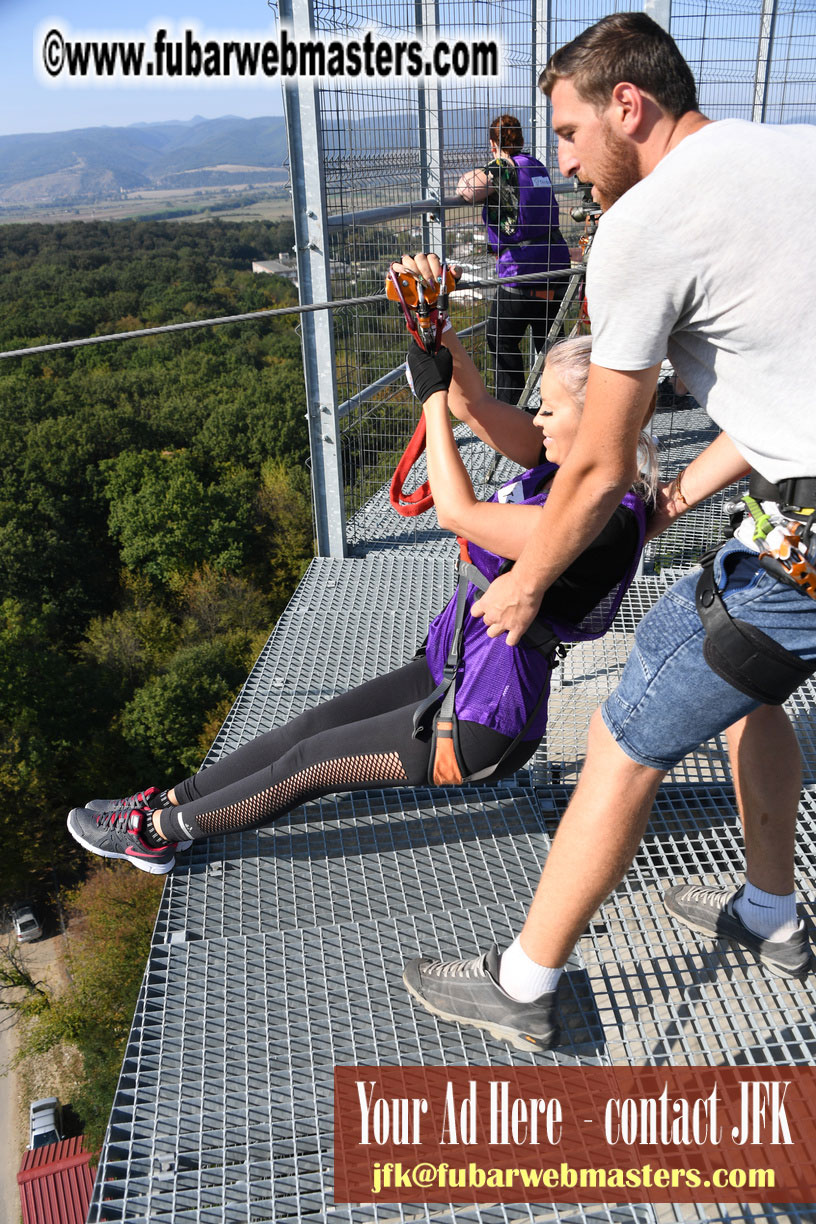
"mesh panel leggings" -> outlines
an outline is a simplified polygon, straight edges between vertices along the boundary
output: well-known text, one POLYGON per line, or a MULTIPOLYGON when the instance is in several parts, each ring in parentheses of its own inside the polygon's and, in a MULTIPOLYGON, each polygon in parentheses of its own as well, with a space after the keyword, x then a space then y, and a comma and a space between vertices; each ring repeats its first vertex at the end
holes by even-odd
MULTIPOLYGON (((371 681, 298 716, 282 728, 268 731, 174 788, 180 805, 162 811, 162 829, 171 840, 199 839, 215 834, 248 829, 267 824, 304 802, 339 791, 365 790, 388 786, 426 786, 430 754, 430 733, 419 739, 412 738, 414 709, 433 691, 434 683, 423 657, 398 670, 371 681)), ((476 723, 461 722, 460 729, 461 750, 467 773, 475 772, 498 760, 509 744, 509 738, 476 723)), ((539 741, 531 740, 521 742, 502 765, 501 775, 512 773, 529 760, 539 741)))

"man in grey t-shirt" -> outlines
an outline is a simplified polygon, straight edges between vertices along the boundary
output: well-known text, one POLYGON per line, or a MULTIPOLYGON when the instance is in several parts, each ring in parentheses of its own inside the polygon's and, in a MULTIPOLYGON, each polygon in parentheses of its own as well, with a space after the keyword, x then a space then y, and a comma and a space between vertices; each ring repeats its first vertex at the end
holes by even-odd
MULTIPOLYGON (((724 432, 659 494, 651 534, 753 468, 770 521, 798 524, 816 502, 816 421, 808 397, 812 345, 786 323, 782 300, 808 301, 816 275, 816 255, 793 234, 774 234, 773 263, 767 257, 768 222, 786 212, 784 171, 793 163, 804 194, 816 189, 816 135, 811 129, 758 127, 736 121, 713 123, 698 111, 693 75, 669 35, 642 12, 607 16, 553 56, 539 83, 551 98, 561 172, 594 183, 593 195, 605 210, 589 265, 588 292, 594 347, 584 413, 574 449, 557 474, 541 523, 510 573, 498 579, 473 610, 513 646, 536 615, 543 592, 601 529, 633 476, 637 434, 647 418, 662 359, 668 354, 685 382, 724 432), (735 183, 751 187, 737 213, 731 207, 735 183)), ((584 770, 552 847, 523 932, 501 956, 496 948, 468 962, 411 961, 403 975, 410 993, 435 1015, 486 1029, 522 1049, 557 1042, 556 992, 561 970, 590 917, 625 874, 642 837, 660 781, 686 753, 718 732, 726 731, 746 846, 747 878, 739 888, 673 887, 663 898, 671 914, 696 931, 737 941, 773 974, 802 978, 811 966, 808 936, 796 913, 793 874, 794 829, 802 776, 798 743, 781 705, 747 692, 704 657, 705 632, 695 605, 696 572, 681 579, 642 621, 620 685, 592 720, 584 770)), ((714 562, 715 603, 757 635, 806 673, 816 668, 816 601, 803 586, 765 569, 750 516, 714 562)), ((428 277, 439 274, 436 260, 418 256, 415 265, 428 277)), ((804 566, 813 572, 811 537, 803 533, 804 566)))

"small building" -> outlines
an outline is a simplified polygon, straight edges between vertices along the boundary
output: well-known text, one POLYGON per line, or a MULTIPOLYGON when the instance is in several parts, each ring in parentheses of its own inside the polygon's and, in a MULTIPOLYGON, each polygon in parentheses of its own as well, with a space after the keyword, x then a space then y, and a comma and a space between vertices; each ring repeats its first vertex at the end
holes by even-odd
POLYGON ((292 256, 286 253, 280 253, 277 259, 253 261, 251 267, 253 273, 278 275, 297 283, 297 266, 292 256))
POLYGON ((91 1153, 84 1150, 84 1136, 70 1138, 26 1151, 17 1178, 21 1202, 23 1224, 85 1224, 91 1197, 94 1180, 90 1167, 91 1153))

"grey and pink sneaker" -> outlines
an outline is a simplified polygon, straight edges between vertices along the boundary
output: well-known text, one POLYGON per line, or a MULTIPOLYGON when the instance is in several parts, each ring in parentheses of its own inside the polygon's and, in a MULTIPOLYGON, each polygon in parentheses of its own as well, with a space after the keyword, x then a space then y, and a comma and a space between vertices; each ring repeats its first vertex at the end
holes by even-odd
POLYGON ((68 829, 74 839, 87 850, 102 857, 127 860, 139 869, 152 874, 165 874, 171 871, 175 864, 176 843, 164 842, 159 847, 150 846, 143 836, 144 823, 148 813, 145 809, 99 811, 86 808, 75 808, 70 813, 67 821, 68 829))
POLYGON ((126 797, 117 799, 92 799, 85 804, 86 809, 94 811, 130 811, 135 808, 156 810, 164 806, 159 788, 152 786, 126 797))
MULTIPOLYGON (((148 810, 160 810, 167 805, 162 799, 162 792, 156 787, 152 786, 127 797, 116 799, 94 799, 86 802, 84 809, 74 809, 81 811, 130 813, 133 809, 148 810)), ((176 847, 178 851, 184 851, 190 848, 192 841, 179 841, 176 847)))

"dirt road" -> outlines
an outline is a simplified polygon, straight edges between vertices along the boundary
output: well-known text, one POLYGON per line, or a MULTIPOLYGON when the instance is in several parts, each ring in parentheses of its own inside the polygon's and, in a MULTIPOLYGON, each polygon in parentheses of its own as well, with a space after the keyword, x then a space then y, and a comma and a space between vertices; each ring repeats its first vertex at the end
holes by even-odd
MULTIPOLYGON (((20 1087, 18 1073, 9 1067, 17 1048, 16 1016, 12 1013, 0 1009, 0 1135, 7 1136, 0 1147, 0 1224, 20 1224, 21 1217, 19 1196, 16 1178, 22 1155, 28 1140, 27 1102, 19 1101, 20 1087)), ((63 984, 63 971, 61 967, 62 934, 21 946, 26 967, 36 979, 58 988, 63 984)), ((46 1086, 40 1095, 58 1095, 57 1091, 46 1086)))
POLYGON ((23 1137, 23 1127, 18 1118, 16 1073, 7 1069, 16 1049, 15 1019, 12 1013, 0 1012, 0 1133, 7 1137, 2 1146, 2 1156, 0 1160, 0 1221, 4 1224, 17 1224, 20 1219, 20 1203, 16 1179, 21 1153, 26 1141, 23 1137))

